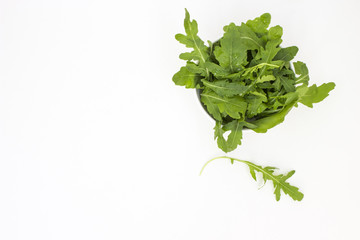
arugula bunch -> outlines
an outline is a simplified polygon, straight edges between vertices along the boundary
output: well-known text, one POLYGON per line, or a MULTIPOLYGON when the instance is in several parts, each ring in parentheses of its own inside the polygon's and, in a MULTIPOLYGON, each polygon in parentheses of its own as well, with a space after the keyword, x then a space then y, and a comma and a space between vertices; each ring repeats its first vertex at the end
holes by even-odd
POLYGON ((269 129, 283 122, 285 117, 293 107, 297 107, 299 103, 312 108, 314 103, 318 103, 327 97, 329 93, 336 86, 333 82, 309 86, 309 75, 307 65, 300 61, 292 63, 290 62, 298 52, 297 46, 281 47, 283 30, 279 25, 269 28, 271 16, 268 12, 239 26, 232 23, 224 27, 224 34, 218 41, 212 42, 208 41, 208 46, 198 36, 198 26, 195 20, 190 21, 189 12, 185 9, 186 13, 184 22, 185 34, 177 34, 175 38, 193 51, 180 54, 180 59, 185 60, 186 64, 173 77, 173 83, 188 88, 195 88, 201 93, 201 102, 205 105, 208 112, 216 122, 214 127, 216 140, 219 148, 226 152, 234 151, 241 144, 242 130, 247 128, 259 133, 265 133, 269 129), (226 139, 224 135, 227 131, 231 131, 226 139))

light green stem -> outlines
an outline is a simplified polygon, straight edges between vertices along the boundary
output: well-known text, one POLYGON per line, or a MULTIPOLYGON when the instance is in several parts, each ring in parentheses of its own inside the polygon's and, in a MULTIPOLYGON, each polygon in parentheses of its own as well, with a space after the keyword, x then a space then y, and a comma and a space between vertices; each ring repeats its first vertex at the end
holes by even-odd
POLYGON ((216 157, 211 159, 204 164, 200 172, 199 176, 200 176, 207 165, 211 162, 218 159, 225 158, 230 160, 232 164, 234 161, 241 162, 246 164, 249 162, 247 161, 246 161, 230 157, 226 156, 219 156, 221 157, 216 157))

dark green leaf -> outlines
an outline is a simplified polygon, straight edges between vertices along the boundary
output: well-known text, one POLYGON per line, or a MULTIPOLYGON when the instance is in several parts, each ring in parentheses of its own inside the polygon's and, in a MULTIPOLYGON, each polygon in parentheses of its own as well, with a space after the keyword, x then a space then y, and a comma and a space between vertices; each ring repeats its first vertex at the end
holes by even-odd
POLYGON ((291 61, 296 55, 298 51, 298 48, 295 46, 290 46, 292 47, 282 48, 281 48, 274 58, 274 60, 279 60, 286 61, 291 61))
POLYGON ((283 109, 279 112, 271 115, 271 116, 260 119, 253 122, 253 124, 257 125, 257 128, 251 129, 254 131, 258 133, 263 133, 267 132, 267 130, 283 122, 285 118, 285 117, 292 108, 294 106, 295 102, 292 103, 288 105, 283 109))
POLYGON ((202 80, 203 84, 215 92, 220 96, 232 97, 236 95, 240 96, 247 92, 249 88, 242 83, 238 82, 231 83, 225 80, 221 80, 212 82, 209 82, 205 80, 202 80))
POLYGON ((205 89, 201 95, 201 100, 207 108, 207 110, 216 120, 221 122, 222 121, 222 117, 218 106, 217 104, 217 100, 215 99, 217 95, 213 92, 211 90, 205 89))
MULTIPOLYGON (((226 114, 235 119, 240 119, 244 114, 246 110, 247 104, 243 98, 239 96, 235 96, 230 98, 217 95, 214 91, 208 91, 201 94, 202 98, 206 99, 211 102, 217 106, 217 108, 221 113, 226 114)), ((220 119, 215 118, 218 120, 220 119)), ((206 104, 208 103, 203 103, 206 104)))

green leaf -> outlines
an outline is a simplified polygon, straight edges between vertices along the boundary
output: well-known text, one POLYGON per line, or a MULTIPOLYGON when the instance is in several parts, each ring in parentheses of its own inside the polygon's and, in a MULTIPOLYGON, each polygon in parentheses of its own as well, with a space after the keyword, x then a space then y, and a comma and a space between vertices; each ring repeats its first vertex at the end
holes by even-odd
POLYGON ((269 13, 265 13, 258 17, 253 20, 248 20, 246 23, 246 25, 250 27, 254 32, 259 33, 267 33, 268 30, 267 29, 269 26, 271 20, 271 16, 269 13))
POLYGON ((244 125, 244 122, 240 120, 234 120, 229 123, 225 125, 224 126, 224 130, 227 131, 231 131, 231 132, 228 136, 228 138, 226 142, 227 146, 226 151, 223 152, 228 152, 232 151, 236 149, 238 145, 241 145, 242 134, 242 130, 244 125))
MULTIPOLYGON (((266 70, 271 69, 279 68, 281 66, 276 64, 278 63, 273 64, 267 63, 261 63, 256 65, 245 69, 246 70, 242 72, 241 75, 242 76, 246 78, 250 78, 251 80, 251 76, 255 75, 253 74, 260 70, 261 72, 261 74, 258 74, 258 81, 262 81, 261 80, 263 76, 261 75, 265 75, 266 71, 266 70)), ((228 75, 227 77, 229 77, 228 75)))
POLYGON ((277 25, 278 26, 271 27, 269 30, 268 36, 269 40, 281 39, 281 38, 283 34, 283 30, 281 26, 277 25))
POLYGON ((267 42, 265 48, 261 48, 258 56, 261 58, 261 63, 266 64, 260 71, 261 72, 257 75, 260 79, 264 74, 268 68, 269 66, 268 64, 276 65, 279 66, 277 61, 276 63, 272 62, 273 59, 280 50, 279 44, 283 41, 280 39, 276 39, 267 42))
POLYGON ((275 167, 263 167, 255 164, 248 161, 241 161, 249 166, 253 172, 252 175, 254 175, 254 171, 256 171, 262 173, 262 176, 265 184, 268 180, 269 180, 273 182, 274 189, 274 193, 276 198, 276 201, 279 201, 281 196, 281 190, 286 194, 290 196, 293 200, 297 201, 301 201, 303 199, 304 195, 304 194, 300 192, 298 188, 289 184, 287 181, 295 172, 294 170, 291 171, 284 175, 285 174, 280 174, 278 175, 274 174, 275 167))
POLYGON ((216 58, 219 62, 221 66, 225 68, 231 72, 237 72, 244 68, 242 67, 247 64, 247 50, 254 50, 264 46, 264 43, 247 25, 243 24, 240 26, 236 26, 233 22, 227 26, 223 27, 225 32, 223 36, 220 41, 220 46, 215 47, 214 54, 216 58))
POLYGON ((266 109, 266 105, 265 105, 262 103, 267 101, 267 97, 265 95, 261 94, 258 92, 250 92, 252 93, 245 97, 245 98, 248 104, 247 113, 247 117, 249 118, 253 117, 262 112, 266 109))
POLYGON ((329 92, 335 88, 335 83, 331 82, 327 83, 325 83, 318 87, 315 84, 309 87, 304 86, 300 86, 297 90, 299 94, 299 102, 311 108, 312 108, 314 103, 316 103, 320 102, 326 98, 329 94, 329 92))
POLYGON ((284 99, 285 99, 285 103, 283 104, 288 105, 293 102, 298 100, 299 96, 298 92, 288 92, 287 94, 280 96, 279 97, 279 98, 284 99))
POLYGON ((281 48, 279 46, 282 41, 281 39, 277 39, 269 41, 266 43, 265 50, 264 48, 260 49, 260 56, 262 60, 261 62, 270 64, 281 48))
POLYGON ((226 156, 222 156, 220 157, 216 157, 206 162, 200 172, 200 176, 207 165, 211 162, 218 159, 224 158, 230 160, 233 165, 234 161, 246 164, 249 168, 251 176, 255 181, 260 180, 256 176, 256 172, 261 173, 264 183, 264 184, 268 181, 273 181, 274 191, 276 201, 279 201, 281 197, 281 191, 285 194, 290 196, 294 201, 300 201, 304 198, 304 194, 300 192, 298 187, 291 185, 286 181, 296 172, 293 170, 285 174, 275 174, 275 171, 277 168, 269 166, 265 167, 260 166, 248 161, 238 159, 226 156))
POLYGON ((262 118, 253 122, 253 124, 257 125, 257 128, 251 129, 254 131, 258 133, 266 133, 268 129, 269 129, 283 122, 285 118, 285 117, 292 108, 296 102, 294 102, 288 105, 283 109, 279 112, 271 115, 268 117, 262 118))
POLYGON ((242 47, 242 41, 240 33, 234 23, 227 26, 223 37, 220 41, 221 43, 221 47, 216 47, 214 51, 214 55, 219 62, 222 67, 231 72, 236 72, 240 71, 247 62, 246 60, 247 56, 246 48, 242 47))
POLYGON ((198 86, 199 80, 199 75, 195 73, 189 71, 187 67, 181 67, 180 71, 179 71, 174 75, 172 79, 175 84, 180 86, 184 86, 187 88, 199 88, 199 84, 198 86))
POLYGON ((215 77, 219 79, 223 78, 227 78, 225 77, 231 73, 226 69, 212 62, 207 62, 206 61, 205 66, 215 77))
POLYGON ((221 122, 222 121, 222 117, 218 106, 217 104, 217 100, 216 99, 217 95, 213 92, 211 90, 205 89, 201 94, 201 100, 207 108, 207 110, 216 120, 221 122))
POLYGON ((290 46, 292 47, 283 48, 282 47, 274 58, 274 60, 281 60, 287 62, 292 60, 296 55, 298 51, 298 48, 295 46, 290 46))
POLYGON ((284 88, 286 92, 294 92, 295 90, 295 82, 294 78, 295 78, 293 71, 285 68, 284 68, 280 70, 279 69, 275 69, 273 72, 274 76, 278 79, 279 79, 280 83, 284 88))
POLYGON ((274 80, 276 79, 274 75, 265 75, 267 76, 263 76, 260 78, 259 79, 257 82, 257 83, 261 83, 274 80))
POLYGON ((190 21, 190 17, 189 12, 185 9, 186 12, 184 22, 184 26, 186 34, 187 35, 180 34, 176 34, 175 37, 178 41, 186 46, 186 47, 195 49, 193 51, 188 53, 184 53, 180 55, 180 58, 186 60, 194 60, 198 61, 198 65, 202 68, 207 72, 208 71, 205 67, 204 65, 207 60, 208 60, 209 56, 208 52, 208 48, 201 39, 197 36, 198 30, 198 26, 196 20, 190 21))
POLYGON ((236 149, 238 145, 241 145, 242 134, 242 130, 245 124, 246 125, 255 126, 253 125, 245 122, 241 120, 234 120, 222 126, 220 122, 217 122, 214 128, 215 131, 214 138, 217 139, 217 144, 219 148, 225 152, 230 152, 236 149), (230 133, 227 138, 226 141, 223 135, 226 131, 230 131, 230 133))
POLYGON ((243 94, 247 92, 249 88, 242 83, 238 82, 231 83, 225 80, 220 80, 212 82, 209 82, 205 80, 202 81, 204 85, 212 90, 220 96, 232 97, 236 95, 242 96, 243 94))
POLYGON ((227 143, 224 137, 223 136, 225 132, 223 128, 221 123, 218 121, 216 121, 216 124, 214 128, 214 137, 215 141, 217 138, 217 143, 218 147, 224 151, 225 152, 227 152, 227 143))
MULTIPOLYGON (((218 109, 221 113, 226 114, 235 119, 240 119, 243 114, 244 114, 246 110, 247 104, 243 98, 239 96, 235 96, 230 98, 217 95, 214 91, 209 91, 205 92, 205 91, 201 94, 202 98, 200 99, 206 99, 217 106, 218 109)), ((216 119, 220 121, 221 120, 216 118, 216 119)), ((203 103, 206 104, 208 103, 203 103)))
POLYGON ((302 61, 298 61, 293 63, 295 69, 295 73, 298 75, 301 75, 297 78, 296 79, 296 84, 298 84, 302 83, 306 85, 308 85, 309 78, 309 74, 308 69, 305 63, 301 62, 302 61))
POLYGON ((205 72, 206 71, 202 68, 201 68, 196 64, 192 62, 187 62, 186 67, 189 71, 195 74, 198 74, 204 76, 205 72))
POLYGON ((286 91, 287 92, 293 92, 295 91, 295 87, 294 85, 295 81, 294 80, 289 78, 285 76, 279 76, 280 80, 280 81, 282 85, 286 91))

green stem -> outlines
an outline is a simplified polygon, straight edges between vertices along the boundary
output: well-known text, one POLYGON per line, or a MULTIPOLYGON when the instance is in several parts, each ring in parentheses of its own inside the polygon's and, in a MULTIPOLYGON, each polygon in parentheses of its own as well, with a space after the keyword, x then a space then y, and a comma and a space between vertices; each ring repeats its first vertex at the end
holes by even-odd
POLYGON ((247 163, 247 161, 242 160, 234 158, 233 158, 226 156, 219 156, 221 157, 216 157, 211 159, 204 164, 200 172, 199 176, 200 176, 207 165, 211 162, 218 159, 225 158, 230 160, 233 165, 234 160, 235 161, 241 162, 243 163, 247 163))

